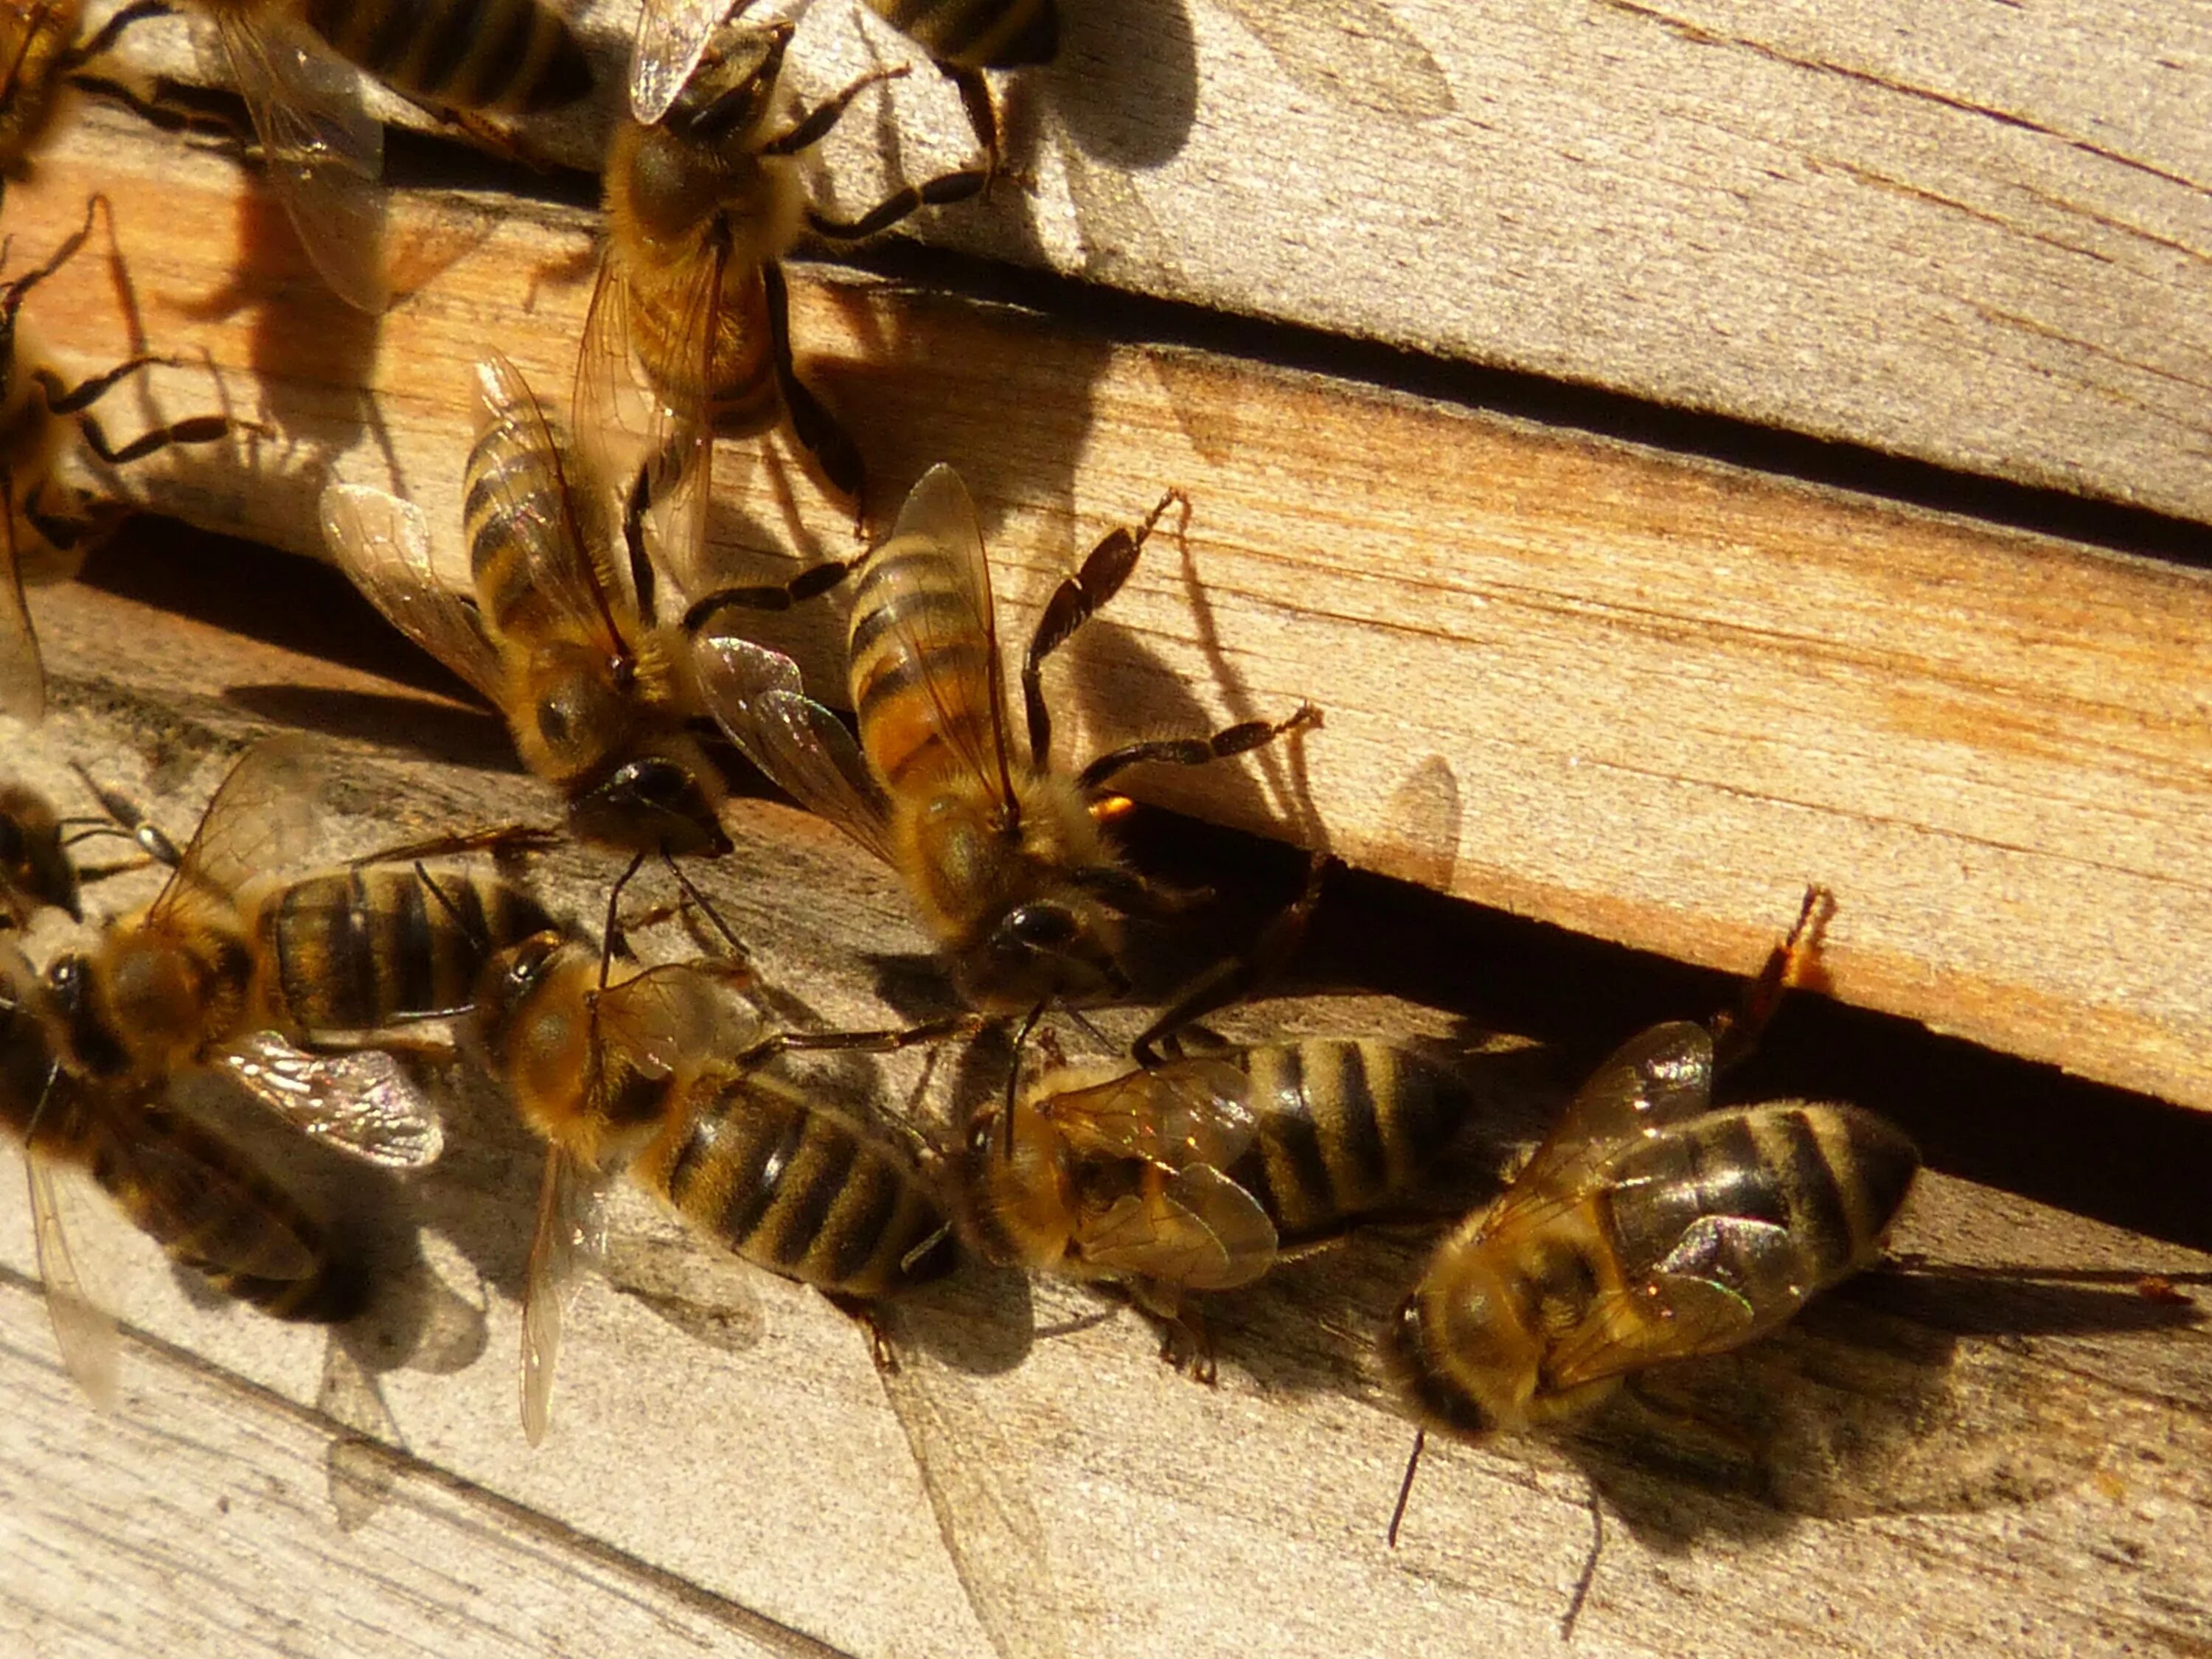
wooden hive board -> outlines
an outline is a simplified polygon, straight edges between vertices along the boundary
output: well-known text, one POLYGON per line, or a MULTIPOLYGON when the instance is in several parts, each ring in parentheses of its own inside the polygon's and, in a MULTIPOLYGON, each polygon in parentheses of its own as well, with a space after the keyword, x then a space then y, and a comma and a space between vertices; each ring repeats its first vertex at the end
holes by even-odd
MULTIPOLYGON (((262 1134, 306 1194, 371 1240, 380 1290, 368 1315, 332 1338, 211 1301, 127 1236, 107 1282, 131 1327, 118 1413, 93 1413, 61 1371, 37 1297, 22 1183, 0 1170, 0 1373, 15 1406, 0 1429, 0 1639, 42 1656, 607 1652, 624 1644, 715 1654, 937 1656, 1525 1653, 1552 1650, 1591 1551, 1594 1492, 1605 1536, 1573 1641, 1593 1655, 1833 1655, 2190 1650, 2212 1639, 2201 1589, 2212 1562, 2212 1358, 2195 1309, 2140 1293, 2144 1273, 2201 1298, 2212 1257, 1939 1173, 1926 1176, 1894 1243, 1904 1261, 1836 1293, 1783 1337, 1668 1380, 1656 1416, 1628 1410, 1586 1438, 1433 1449, 1395 1553, 1381 1536, 1408 1437, 1375 1371, 1369 1336, 1413 1268, 1413 1239, 1379 1237, 1281 1273, 1218 1310, 1223 1382, 1211 1392, 1168 1372, 1140 1322, 1076 1290, 972 1274, 903 1313, 908 1366, 895 1411, 854 1328, 825 1305, 692 1244, 635 1194, 617 1202, 606 1279, 588 1280, 568 1322, 552 1437, 532 1453, 514 1423, 515 1304, 537 1188, 536 1149, 495 1095, 459 1075, 447 1102, 447 1156, 416 1177, 383 1176, 262 1134)), ((76 759, 176 831, 190 826, 238 742, 305 715, 335 738, 326 854, 352 854, 434 827, 507 817, 524 797, 490 722, 368 671, 301 653, 291 585, 267 581, 238 605, 262 637, 226 631, 96 588, 58 590, 44 610, 57 706, 40 732, 8 731, 9 768, 76 807, 76 759)), ((884 872, 829 830, 777 805, 743 800, 732 811, 737 854, 701 877, 747 935, 761 968, 833 1024, 886 1018, 865 953, 917 945, 884 872)), ((1510 1038, 1490 1038, 1474 1066, 1491 1138, 1522 1134, 1557 1105, 1558 1080, 1510 1038)), ((1448 1029, 1440 1012, 1366 999, 1257 1008, 1254 1022, 1406 1032, 1448 1029)), ((568 851, 538 869, 555 908, 597 913, 606 862, 568 851)), ((2185 1194, 2191 1157, 2120 1180, 2185 1194)), ((145 872, 93 889, 95 909, 143 897, 145 872)), ((125 1230, 96 1213, 77 1231, 86 1247, 125 1230)), ((2207 1119, 2178 1113, 2200 1169, 2207 1119)), ((1978 1086, 2002 1089, 2002 1063, 1984 1058, 1978 1086)))

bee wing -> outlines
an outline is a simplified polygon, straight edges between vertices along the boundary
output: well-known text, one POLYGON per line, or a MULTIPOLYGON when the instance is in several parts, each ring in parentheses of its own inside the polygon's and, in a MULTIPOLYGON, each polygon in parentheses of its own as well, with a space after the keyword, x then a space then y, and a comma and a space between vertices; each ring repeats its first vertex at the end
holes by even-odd
POLYGON ((928 708, 927 724, 975 779, 1012 805, 1006 706, 987 562, 974 503, 957 473, 943 463, 932 467, 911 489, 888 540, 869 553, 859 579, 881 614, 888 616, 894 663, 884 672, 920 684, 928 708), (990 732, 978 732, 968 714, 971 701, 957 688, 957 677, 973 672, 979 648, 988 684, 990 732))
POLYGON ((574 476, 576 453, 552 424, 517 368, 495 352, 477 366, 483 419, 477 442, 536 456, 556 482, 550 504, 526 467, 495 466, 486 478, 488 501, 477 509, 506 525, 524 562, 518 580, 569 619, 597 633, 611 653, 628 651, 637 626, 636 609, 624 574, 613 563, 605 534, 605 515, 587 479, 574 476))
POLYGON ((733 20, 749 8, 750 0, 731 5, 725 0, 645 0, 639 21, 630 72, 629 99, 632 118, 642 126, 659 122, 693 75, 717 26, 726 18, 733 20))
POLYGON ((706 708, 746 757, 803 805, 826 818, 885 861, 891 861, 889 801, 851 734, 833 713, 802 693, 798 667, 788 657, 771 648, 732 636, 710 636, 699 641, 693 654, 706 708))
POLYGON ((536 1225, 528 1257, 524 1297, 520 1364, 521 1414, 526 1439, 533 1447, 541 1442, 548 1426, 555 1366, 564 1316, 575 1290, 579 1261, 599 1255, 602 1235, 599 1209, 605 1182, 580 1166, 557 1145, 548 1148, 536 1225))
POLYGON ((371 487, 334 483, 325 489, 319 505, 324 535, 340 567, 359 589, 394 626, 499 707, 502 697, 499 660, 474 606, 440 582, 433 567, 428 530, 421 511, 411 503, 371 487))
POLYGON ((294 37, 294 29, 274 22, 268 9, 225 5, 215 13, 237 86, 261 143, 267 172, 304 248, 326 283, 344 301, 372 314, 386 310, 392 298, 383 253, 385 200, 380 181, 384 128, 361 105, 358 75, 323 46, 294 37))
POLYGON ((1250 1079, 1240 1067, 1220 1059, 1185 1059, 1125 1074, 1091 1087, 1050 1093, 1038 1100, 1038 1109, 1057 1126, 1071 1146, 1079 1152, 1145 1158, 1176 1169, 1199 1163, 1225 1169, 1249 1145, 1257 1127, 1250 1108, 1250 1079))
POLYGON ((57 1176, 70 1174, 65 1166, 58 1167, 33 1146, 25 1148, 39 1270, 45 1287, 47 1309, 65 1368, 98 1407, 109 1410, 116 1403, 118 1345, 114 1321, 100 1297, 88 1291, 71 1247, 62 1196, 57 1187, 57 1176))
POLYGON ((35 635, 27 606, 16 542, 11 481, 0 481, 7 497, 0 500, 0 558, 5 558, 5 571, 0 571, 0 713, 33 724, 43 717, 45 702, 43 672, 35 635))
POLYGON ((328 1054, 303 1052, 271 1030, 249 1034, 218 1056, 223 1073, 300 1130, 372 1163, 399 1170, 424 1167, 436 1160, 443 1150, 443 1127, 436 1109, 396 1057, 380 1049, 362 1049, 328 1054))
POLYGON ((668 1076, 688 1060, 695 1064, 709 1048, 727 1011, 714 979, 690 963, 672 963, 649 969, 597 993, 592 1004, 595 1036, 602 1050, 621 1054, 639 1068, 668 1076))
POLYGON ((194 897, 212 898, 227 907, 248 879, 301 859, 313 842, 314 811, 322 781, 325 752, 319 743, 301 734, 263 738, 246 750, 218 787, 167 884, 149 908, 149 917, 194 897))
POLYGON ((1266 1272, 1275 1261, 1278 1237, 1273 1223, 1252 1194, 1209 1164, 1195 1164, 1173 1172, 1156 1194, 1128 1194, 1115 1201, 1097 1224, 1082 1229, 1082 1252, 1088 1261, 1109 1272, 1159 1280, 1194 1291, 1223 1290, 1249 1283, 1266 1272))
POLYGON ((684 378, 698 392, 679 409, 646 373, 633 343, 633 289, 612 250, 604 256, 586 324, 573 398, 573 418, 579 441, 600 478, 618 482, 627 493, 641 466, 647 470, 653 551, 687 599, 707 590, 704 561, 712 472, 712 421, 704 400, 722 266, 719 258, 697 261, 677 313, 679 322, 672 337, 695 360, 695 370, 684 378))

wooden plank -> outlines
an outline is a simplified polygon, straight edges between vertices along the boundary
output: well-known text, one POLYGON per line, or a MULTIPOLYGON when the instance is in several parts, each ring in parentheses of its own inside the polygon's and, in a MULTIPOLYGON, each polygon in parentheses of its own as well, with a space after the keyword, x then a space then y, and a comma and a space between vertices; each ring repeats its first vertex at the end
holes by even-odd
MULTIPOLYGON (((718 1652, 805 1652, 774 1626, 859 1656, 1121 1652, 1130 1656, 1549 1651, 1590 1549, 1593 1490, 1607 1520, 1576 1645, 1597 1655, 1770 1656, 1779 1633, 1806 1655, 2050 1654, 2212 1642, 2201 1589, 2212 1560, 2212 1350, 2191 1310, 2144 1299, 2135 1279, 2155 1273, 2201 1299, 2212 1257, 1940 1176, 1927 1177, 1895 1242, 1913 1268, 1863 1278, 1775 1342, 1673 1377, 1662 1395, 1686 1420, 1623 1413, 1590 1437, 1436 1450, 1395 1553, 1381 1539, 1407 1442, 1368 1344, 1413 1267, 1413 1240, 1378 1237, 1280 1273, 1218 1310, 1224 1380, 1210 1391, 1168 1373, 1137 1321, 1070 1288, 975 1274, 903 1312, 911 1384, 896 1416, 850 1324, 817 1301, 713 1257, 630 1195, 617 1207, 609 1280, 587 1284, 569 1322, 552 1440, 532 1454, 514 1424, 515 1306, 536 1182, 532 1147, 495 1095, 457 1077, 443 1161, 405 1182, 289 1151, 314 1201, 368 1230, 383 1278, 377 1304, 333 1341, 191 1296, 142 1248, 111 1282, 144 1342, 125 1353, 124 1410, 99 1418, 70 1394, 26 1284, 31 1254, 21 1183, 0 1166, 0 1386, 22 1404, 0 1431, 0 1536, 19 1569, 0 1579, 0 1628, 41 1653, 433 1650, 448 1659, 644 1640, 718 1652), (939 1474, 950 1537, 939 1534, 915 1450, 939 1474)), ((512 811, 517 787, 483 722, 366 671, 157 612, 95 589, 68 589, 43 606, 58 696, 45 728, 6 733, 9 769, 75 801, 66 759, 82 759, 174 827, 190 823, 234 745, 279 707, 349 739, 327 844, 336 852, 512 811)), ((884 1018, 865 953, 915 944, 882 872, 814 821, 751 801, 734 811, 735 856, 701 877, 739 921, 765 970, 830 1020, 884 1018)), ((1438 1030, 1437 1015, 1365 999, 1255 1008, 1255 1028, 1438 1030)), ((1559 1093, 1504 1045, 1475 1074, 1506 1138, 1539 1123, 1559 1093)), ((542 871, 556 906, 596 912, 610 868, 564 853, 542 871)), ((2008 1111, 1988 1060, 1964 1084, 1996 1135, 2008 1111)), ((300 630, 290 588, 267 583, 262 627, 300 630)), ((2180 1158, 2137 1186, 2185 1187, 2202 1163, 2180 1158)), ((145 875, 95 890, 101 908, 143 895, 145 875)), ((2100 1160, 2096 1139, 2049 1155, 2100 1160)))
MULTIPOLYGON (((1007 80, 1014 155, 1038 188, 920 228, 929 240, 1125 289, 1596 386, 2199 519, 2212 517, 2212 461, 2202 408, 2211 331, 2200 295, 2212 224, 2206 205, 2212 27, 2197 8, 2112 0, 2044 10, 1686 0, 1537 6, 1506 0, 1164 0, 1104 8, 1070 3, 1060 65, 1007 80)), ((949 89, 924 72, 869 106, 825 157, 840 201, 857 206, 884 193, 884 153, 916 178, 963 162, 972 145, 949 89)), ((909 52, 854 0, 813 0, 793 46, 790 83, 811 99, 909 52)), ((535 142, 576 166, 597 166, 606 106, 544 125, 535 142)), ((621 85, 634 6, 594 6, 589 22, 611 92, 621 85)), ((133 46, 170 70, 192 71, 180 24, 170 42, 149 29, 133 46)))
MULTIPOLYGON (((2127 1087, 2212 1106, 2212 1011, 2192 989, 2212 977, 2212 586, 2205 575, 1224 358, 1089 340, 1016 312, 810 276, 798 286, 796 326, 878 469, 878 521, 927 463, 954 459, 982 504, 1009 639, 1092 540, 1177 482, 1193 494, 1187 564, 1163 543, 1101 626, 1066 652, 1067 753, 1162 730, 1282 713, 1310 696, 1328 716, 1296 760, 1142 781, 1145 793, 1226 823, 1329 843, 1359 863, 1603 937, 1741 972, 1755 963, 1808 880, 1838 895, 1827 964, 1835 994, 2127 1087)), ((470 362, 495 341, 561 404, 586 290, 538 285, 534 273, 586 247, 582 220, 511 217, 378 329, 325 297, 271 246, 205 235, 207 224, 267 225, 229 167, 110 127, 61 152, 9 209, 26 246, 45 246, 78 221, 95 183, 113 198, 146 337, 206 349, 269 436, 134 470, 131 483, 161 510, 305 551, 315 547, 314 497, 329 476, 398 489, 423 505, 448 570, 460 572, 459 476, 473 417, 470 362), (211 318, 208 299, 250 244, 266 302, 211 318)), ((726 446, 716 533, 733 567, 757 573, 851 550, 845 520, 793 466, 726 446)), ((78 369, 113 362, 131 337, 109 285, 89 268, 32 296, 35 319, 78 369)), ((835 698, 837 624, 817 611, 769 630, 835 698)), ((163 372, 144 418, 208 406, 204 369, 163 372)))

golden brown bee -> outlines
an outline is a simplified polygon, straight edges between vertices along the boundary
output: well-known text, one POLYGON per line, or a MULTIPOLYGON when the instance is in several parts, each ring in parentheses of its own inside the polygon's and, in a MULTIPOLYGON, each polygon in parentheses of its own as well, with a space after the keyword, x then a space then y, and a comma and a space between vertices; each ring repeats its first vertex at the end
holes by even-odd
POLYGON ((1458 1133, 1470 1103, 1464 1084, 1446 1069, 1403 1045, 1355 1038, 1307 1038, 1234 1048, 1132 1071, 1115 1064, 1055 1067, 1034 1079, 1018 1097, 1007 1148, 1007 1116, 993 1103, 974 1120, 963 1176, 969 1218, 983 1254, 1001 1261, 1125 1284, 1142 1308, 1182 1324, 1182 1292, 1225 1290, 1255 1280, 1285 1254, 1340 1236, 1358 1220, 1406 1206, 1429 1165, 1458 1133))
POLYGON ((313 748, 297 739, 271 739, 248 750, 225 780, 162 890, 141 913, 108 927, 94 952, 58 957, 46 972, 69 1068, 101 1087, 149 1089, 191 1069, 213 1066, 295 1123, 380 1162, 415 1165, 436 1156, 439 1127, 398 1062, 368 1045, 419 1046, 409 1026, 464 1012, 493 951, 550 925, 538 902, 501 879, 474 873, 378 866, 291 878, 265 873, 296 855, 311 827, 313 748), (339 1052, 306 1052, 301 1044, 345 1045, 339 1052))
POLYGON ((381 312, 392 297, 381 255, 383 126, 363 110, 355 77, 333 60, 332 52, 380 79, 392 89, 441 115, 538 112, 576 100, 591 90, 590 66, 567 22, 535 0, 192 0, 220 32, 237 88, 247 108, 275 189, 316 268, 339 297, 365 311, 381 312))
MULTIPOLYGON (((1171 494, 1136 531, 1113 531, 1047 603, 1030 644, 1022 679, 1029 752, 1013 753, 988 569, 975 507, 957 473, 939 465, 915 485, 891 532, 859 565, 848 635, 849 687, 860 731, 859 745, 831 712, 803 696, 795 665, 778 653, 733 637, 702 639, 696 650, 709 709, 756 765, 805 805, 829 817, 899 871, 970 1006, 989 1012, 1034 1014, 1054 1001, 1098 1001, 1128 988, 1120 959, 1127 916, 1170 912, 1184 900, 1157 890, 1121 861, 1100 819, 1123 802, 1106 792, 1115 776, 1143 762, 1193 766, 1243 753, 1318 720, 1309 704, 1280 722, 1249 721, 1208 736, 1133 742, 1070 774, 1053 764, 1042 662, 1121 587, 1171 494)), ((715 604, 711 596, 693 608, 699 621, 715 604)))
POLYGON ((110 50, 132 24, 168 11, 165 0, 137 0, 112 12, 94 35, 79 40, 84 10, 82 0, 7 0, 0 7, 0 181, 26 177, 33 157, 59 116, 71 76, 110 50))
POLYGON ((0 783, 0 927, 27 927, 38 911, 48 906, 63 909, 74 920, 82 920, 76 869, 64 846, 61 822, 46 798, 22 785, 0 783))
POLYGON ((1625 1045, 1583 1086, 1553 1132, 1503 1195, 1444 1239, 1389 1328, 1385 1351, 1395 1375, 1423 1419, 1468 1436, 1515 1431, 1587 1411, 1644 1367, 1733 1349, 1784 1322, 1813 1296, 1874 1260, 1911 1187, 1919 1159, 1909 1140, 1876 1115, 1849 1106, 1791 1101, 1713 1110, 1714 1036, 1704 1025, 1678 1022, 1652 1027, 1625 1045))
POLYGON ((70 1244, 57 1182, 71 1170, 89 1178, 171 1256, 203 1272, 217 1288, 281 1318, 341 1323, 359 1313, 368 1301, 366 1272, 283 1189, 228 1141, 171 1109, 148 1088, 103 1086, 75 1075, 58 1062, 42 986, 13 946, 0 945, 0 1123, 25 1149, 40 1269, 59 1347, 71 1373, 99 1404, 111 1404, 114 1395, 115 1341, 113 1322, 88 1290, 70 1244))
POLYGON ((923 207, 972 198, 987 180, 982 172, 957 172, 902 191, 854 222, 835 221, 809 208, 795 157, 825 137, 860 90, 884 76, 865 76, 813 111, 785 118, 777 87, 791 25, 752 27, 732 22, 715 31, 697 68, 653 124, 618 123, 604 173, 608 238, 579 362, 574 409, 579 437, 622 452, 602 468, 616 482, 644 470, 638 511, 649 503, 659 532, 659 553, 679 586, 696 596, 715 435, 744 437, 769 430, 787 414, 793 434, 836 489, 858 502, 866 485, 863 462, 852 441, 797 374, 790 344, 786 286, 779 262, 805 230, 840 240, 869 237, 923 207))
MULTIPOLYGON (((521 1115, 550 1145, 526 1282, 522 1368, 524 1427, 534 1444, 545 1430, 563 1292, 584 1229, 577 1214, 592 1182, 625 1164, 634 1179, 715 1243, 771 1272, 817 1287, 848 1310, 941 1275, 953 1265, 954 1247, 945 1209, 915 1158, 888 1133, 757 1069, 781 1039, 745 1048, 728 1037, 733 1012, 715 975, 687 963, 655 968, 608 986, 599 954, 550 933, 507 951, 487 969, 476 1005, 476 1028, 489 1070, 511 1090, 521 1115)), ((915 1034, 882 1032, 798 1040, 798 1047, 892 1047, 915 1034)))
POLYGON ((651 569, 635 544, 626 581, 605 495, 588 483, 568 439, 549 420, 513 365, 496 357, 478 368, 485 416, 467 464, 465 523, 475 590, 473 605, 441 586, 433 567, 428 529, 416 507, 374 489, 335 484, 325 491, 321 510, 325 535, 341 567, 392 623, 476 688, 505 714, 525 765, 562 793, 577 836, 637 852, 726 854, 731 847, 717 816, 726 792, 720 775, 685 724, 699 706, 686 635, 673 627, 648 625, 633 587, 651 569))
POLYGON ((147 432, 118 447, 111 445, 89 409, 125 377, 167 358, 139 355, 71 387, 38 356, 19 319, 21 307, 36 286, 61 270, 81 250, 106 199, 96 195, 88 201, 85 225, 64 241, 47 261, 0 288, 0 488, 6 495, 0 505, 0 712, 33 720, 44 712, 44 675, 23 592, 24 586, 73 577, 88 550, 120 521, 115 504, 92 500, 53 476, 66 445, 78 438, 108 465, 125 465, 172 445, 212 442, 228 437, 234 424, 225 416, 198 416, 147 432))

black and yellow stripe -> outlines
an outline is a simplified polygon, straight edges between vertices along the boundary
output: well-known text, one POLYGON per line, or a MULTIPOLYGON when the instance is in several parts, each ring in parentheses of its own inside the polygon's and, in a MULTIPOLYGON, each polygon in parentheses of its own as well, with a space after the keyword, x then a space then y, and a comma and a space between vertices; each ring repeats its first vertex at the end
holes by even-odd
POLYGON ((710 1072, 694 1086, 690 1119, 678 1133, 660 1138, 633 1166, 634 1176, 704 1232, 749 1261, 837 1296, 868 1299, 890 1295, 950 1271, 955 1253, 944 1210, 920 1175, 893 1146, 838 1113, 811 1104, 787 1086, 758 1075, 742 1075, 710 1072))
POLYGON ((573 102, 590 92, 592 74, 580 46, 564 19, 532 0, 306 0, 305 21, 339 54, 408 95, 434 106, 504 113, 536 112, 573 102))
POLYGON ((572 626, 559 597, 542 591, 537 573, 546 565, 575 562, 545 554, 540 538, 586 529, 576 520, 570 480, 580 477, 574 455, 556 433, 551 447, 538 440, 552 428, 518 418, 490 420, 472 445, 465 469, 464 532, 471 556, 472 581, 486 631, 495 643, 526 642, 572 626))
POLYGON ((1049 62, 1059 48, 1056 0, 867 0, 877 14, 923 47, 936 62, 971 69, 1004 69, 1049 62))
POLYGON ((954 778, 963 769, 957 738, 977 756, 994 754, 1000 716, 990 675, 994 643, 981 628, 968 624, 975 614, 952 555, 931 536, 910 532, 888 539, 867 554, 855 578, 848 641, 849 684, 863 748, 872 768, 895 793, 925 787, 933 780, 954 778), (927 641, 926 651, 911 648, 915 641, 927 641))

